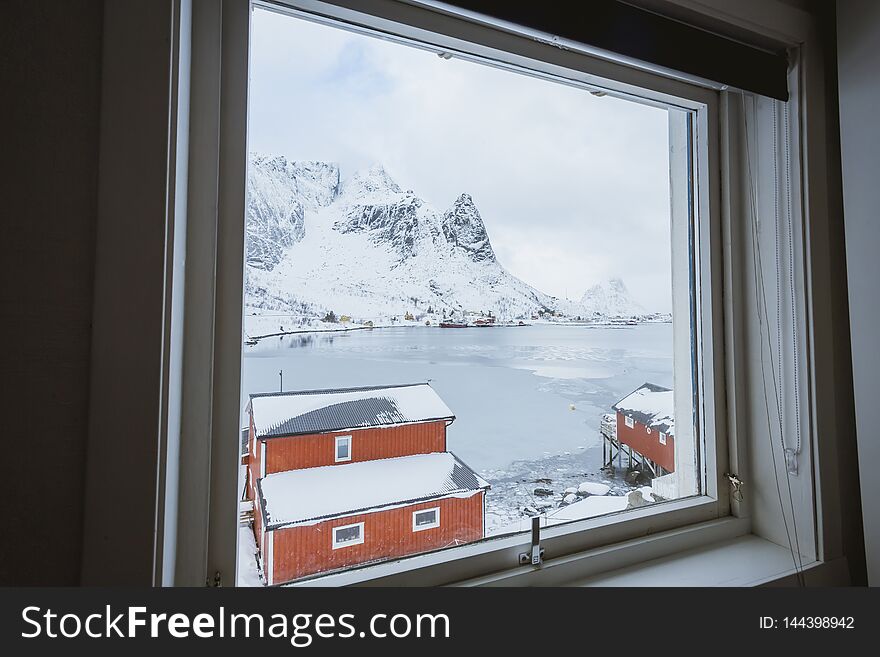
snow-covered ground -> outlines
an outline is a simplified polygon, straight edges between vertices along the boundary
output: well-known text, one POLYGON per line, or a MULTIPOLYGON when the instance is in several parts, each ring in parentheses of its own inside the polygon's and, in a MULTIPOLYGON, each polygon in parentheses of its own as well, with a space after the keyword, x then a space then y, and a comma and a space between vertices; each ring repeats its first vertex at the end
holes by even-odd
POLYGON ((248 587, 265 586, 260 577, 256 558, 257 548, 253 531, 250 527, 239 526, 239 532, 238 555, 238 577, 237 585, 241 587, 248 587))
POLYGON ((504 469, 485 470, 480 474, 491 482, 492 487, 486 497, 486 535, 493 536, 528 530, 531 516, 540 515, 546 518, 543 523, 554 524, 601 515, 627 509, 628 494, 640 490, 643 499, 650 504, 658 500, 650 487, 628 485, 623 479, 624 471, 611 472, 598 469, 585 469, 583 454, 562 454, 539 459, 517 462, 504 469))

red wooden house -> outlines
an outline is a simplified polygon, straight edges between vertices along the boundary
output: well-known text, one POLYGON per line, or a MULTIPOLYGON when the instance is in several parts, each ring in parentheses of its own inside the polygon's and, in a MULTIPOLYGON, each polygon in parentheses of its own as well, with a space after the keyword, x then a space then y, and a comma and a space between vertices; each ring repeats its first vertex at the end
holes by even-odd
POLYGON ((254 531, 266 583, 274 584, 365 563, 404 556, 481 539, 484 532, 484 494, 489 485, 446 449, 446 428, 455 417, 428 383, 401 386, 354 388, 251 395, 247 409, 250 420, 247 460, 247 497, 254 501, 254 531))
POLYGON ((621 445, 626 445, 649 461, 658 476, 675 471, 674 444, 674 399, 672 390, 649 383, 645 383, 611 407, 616 413, 616 436, 621 445))

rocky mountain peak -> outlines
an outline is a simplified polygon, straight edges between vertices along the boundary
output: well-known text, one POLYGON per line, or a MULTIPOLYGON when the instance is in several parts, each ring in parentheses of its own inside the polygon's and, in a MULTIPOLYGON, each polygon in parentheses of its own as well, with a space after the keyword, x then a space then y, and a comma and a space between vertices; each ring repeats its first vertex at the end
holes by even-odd
POLYGON ((451 208, 444 213, 441 222, 442 231, 446 241, 458 248, 463 249, 476 262, 495 261, 495 255, 481 216, 471 196, 463 192, 456 200, 451 208))
POLYGON ((645 309, 632 298, 622 278, 618 277, 611 277, 590 287, 582 297, 581 302, 587 313, 596 313, 608 316, 633 316, 645 313, 645 309))

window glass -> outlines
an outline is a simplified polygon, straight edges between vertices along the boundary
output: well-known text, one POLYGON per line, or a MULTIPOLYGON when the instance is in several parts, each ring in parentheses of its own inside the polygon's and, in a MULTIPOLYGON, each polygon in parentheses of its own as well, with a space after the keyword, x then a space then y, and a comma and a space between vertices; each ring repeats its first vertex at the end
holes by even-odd
MULTIPOLYGON (((675 400, 692 400, 693 342, 673 340, 673 330, 690 332, 694 281, 672 277, 675 262, 689 273, 689 230, 674 232, 671 212, 670 110, 444 53, 428 50, 257 8, 253 16, 250 93, 242 416, 268 448, 273 472, 262 479, 269 524, 248 526, 258 544, 252 566, 264 578, 263 533, 289 537, 303 550, 273 554, 274 584, 528 530, 535 515, 548 527, 644 507, 693 494, 698 450, 693 412, 677 418, 675 400), (389 539, 349 557, 320 551, 334 522, 362 514, 376 520, 389 539), (358 461, 351 461, 351 440, 358 441, 358 461), (632 431, 617 433, 620 416, 632 431)), ((363 525, 332 529, 334 546, 363 540, 363 525)), ((673 188, 686 188, 690 180, 685 170, 673 188)))
POLYGON ((338 437, 336 440, 336 460, 339 461, 350 460, 351 456, 351 439, 350 435, 345 437, 338 437))
POLYGON ((413 514, 413 524, 415 530, 425 529, 439 526, 439 509, 429 509, 431 510, 418 511, 413 514))
POLYGON ((336 545, 351 544, 357 542, 362 542, 363 538, 363 524, 357 524, 334 529, 334 544, 336 545))

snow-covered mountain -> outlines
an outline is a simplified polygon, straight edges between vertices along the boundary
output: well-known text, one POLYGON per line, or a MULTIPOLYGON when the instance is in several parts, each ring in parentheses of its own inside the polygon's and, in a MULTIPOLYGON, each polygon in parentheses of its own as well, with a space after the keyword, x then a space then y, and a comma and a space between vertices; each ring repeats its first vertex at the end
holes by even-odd
POLYGON ((336 163, 288 161, 284 156, 250 155, 248 175, 246 304, 255 312, 270 310, 304 318, 322 317, 330 311, 357 319, 378 319, 432 311, 438 316, 456 317, 469 312, 490 313, 502 319, 528 318, 542 311, 558 311, 571 318, 643 316, 646 310, 633 300, 621 279, 614 278, 589 288, 579 303, 547 295, 509 273, 498 260, 473 196, 463 192, 448 209, 435 208, 410 190, 403 190, 382 165, 375 165, 343 179, 336 163))
POLYGON ((438 314, 456 315, 466 312, 491 312, 502 319, 528 316, 540 310, 577 310, 577 305, 542 293, 506 271, 496 258, 484 224, 472 196, 463 192, 448 209, 437 209, 410 191, 404 191, 380 164, 341 180, 336 164, 313 162, 290 162, 286 158, 251 155, 248 177, 249 197, 247 212, 247 304, 253 307, 319 316, 331 309, 337 315, 368 318, 424 312, 430 308, 438 314))
POLYGON ((586 316, 596 315, 596 314, 608 317, 628 317, 644 315, 646 311, 642 306, 633 300, 622 279, 618 278, 611 278, 594 285, 586 291, 580 302, 586 316))

